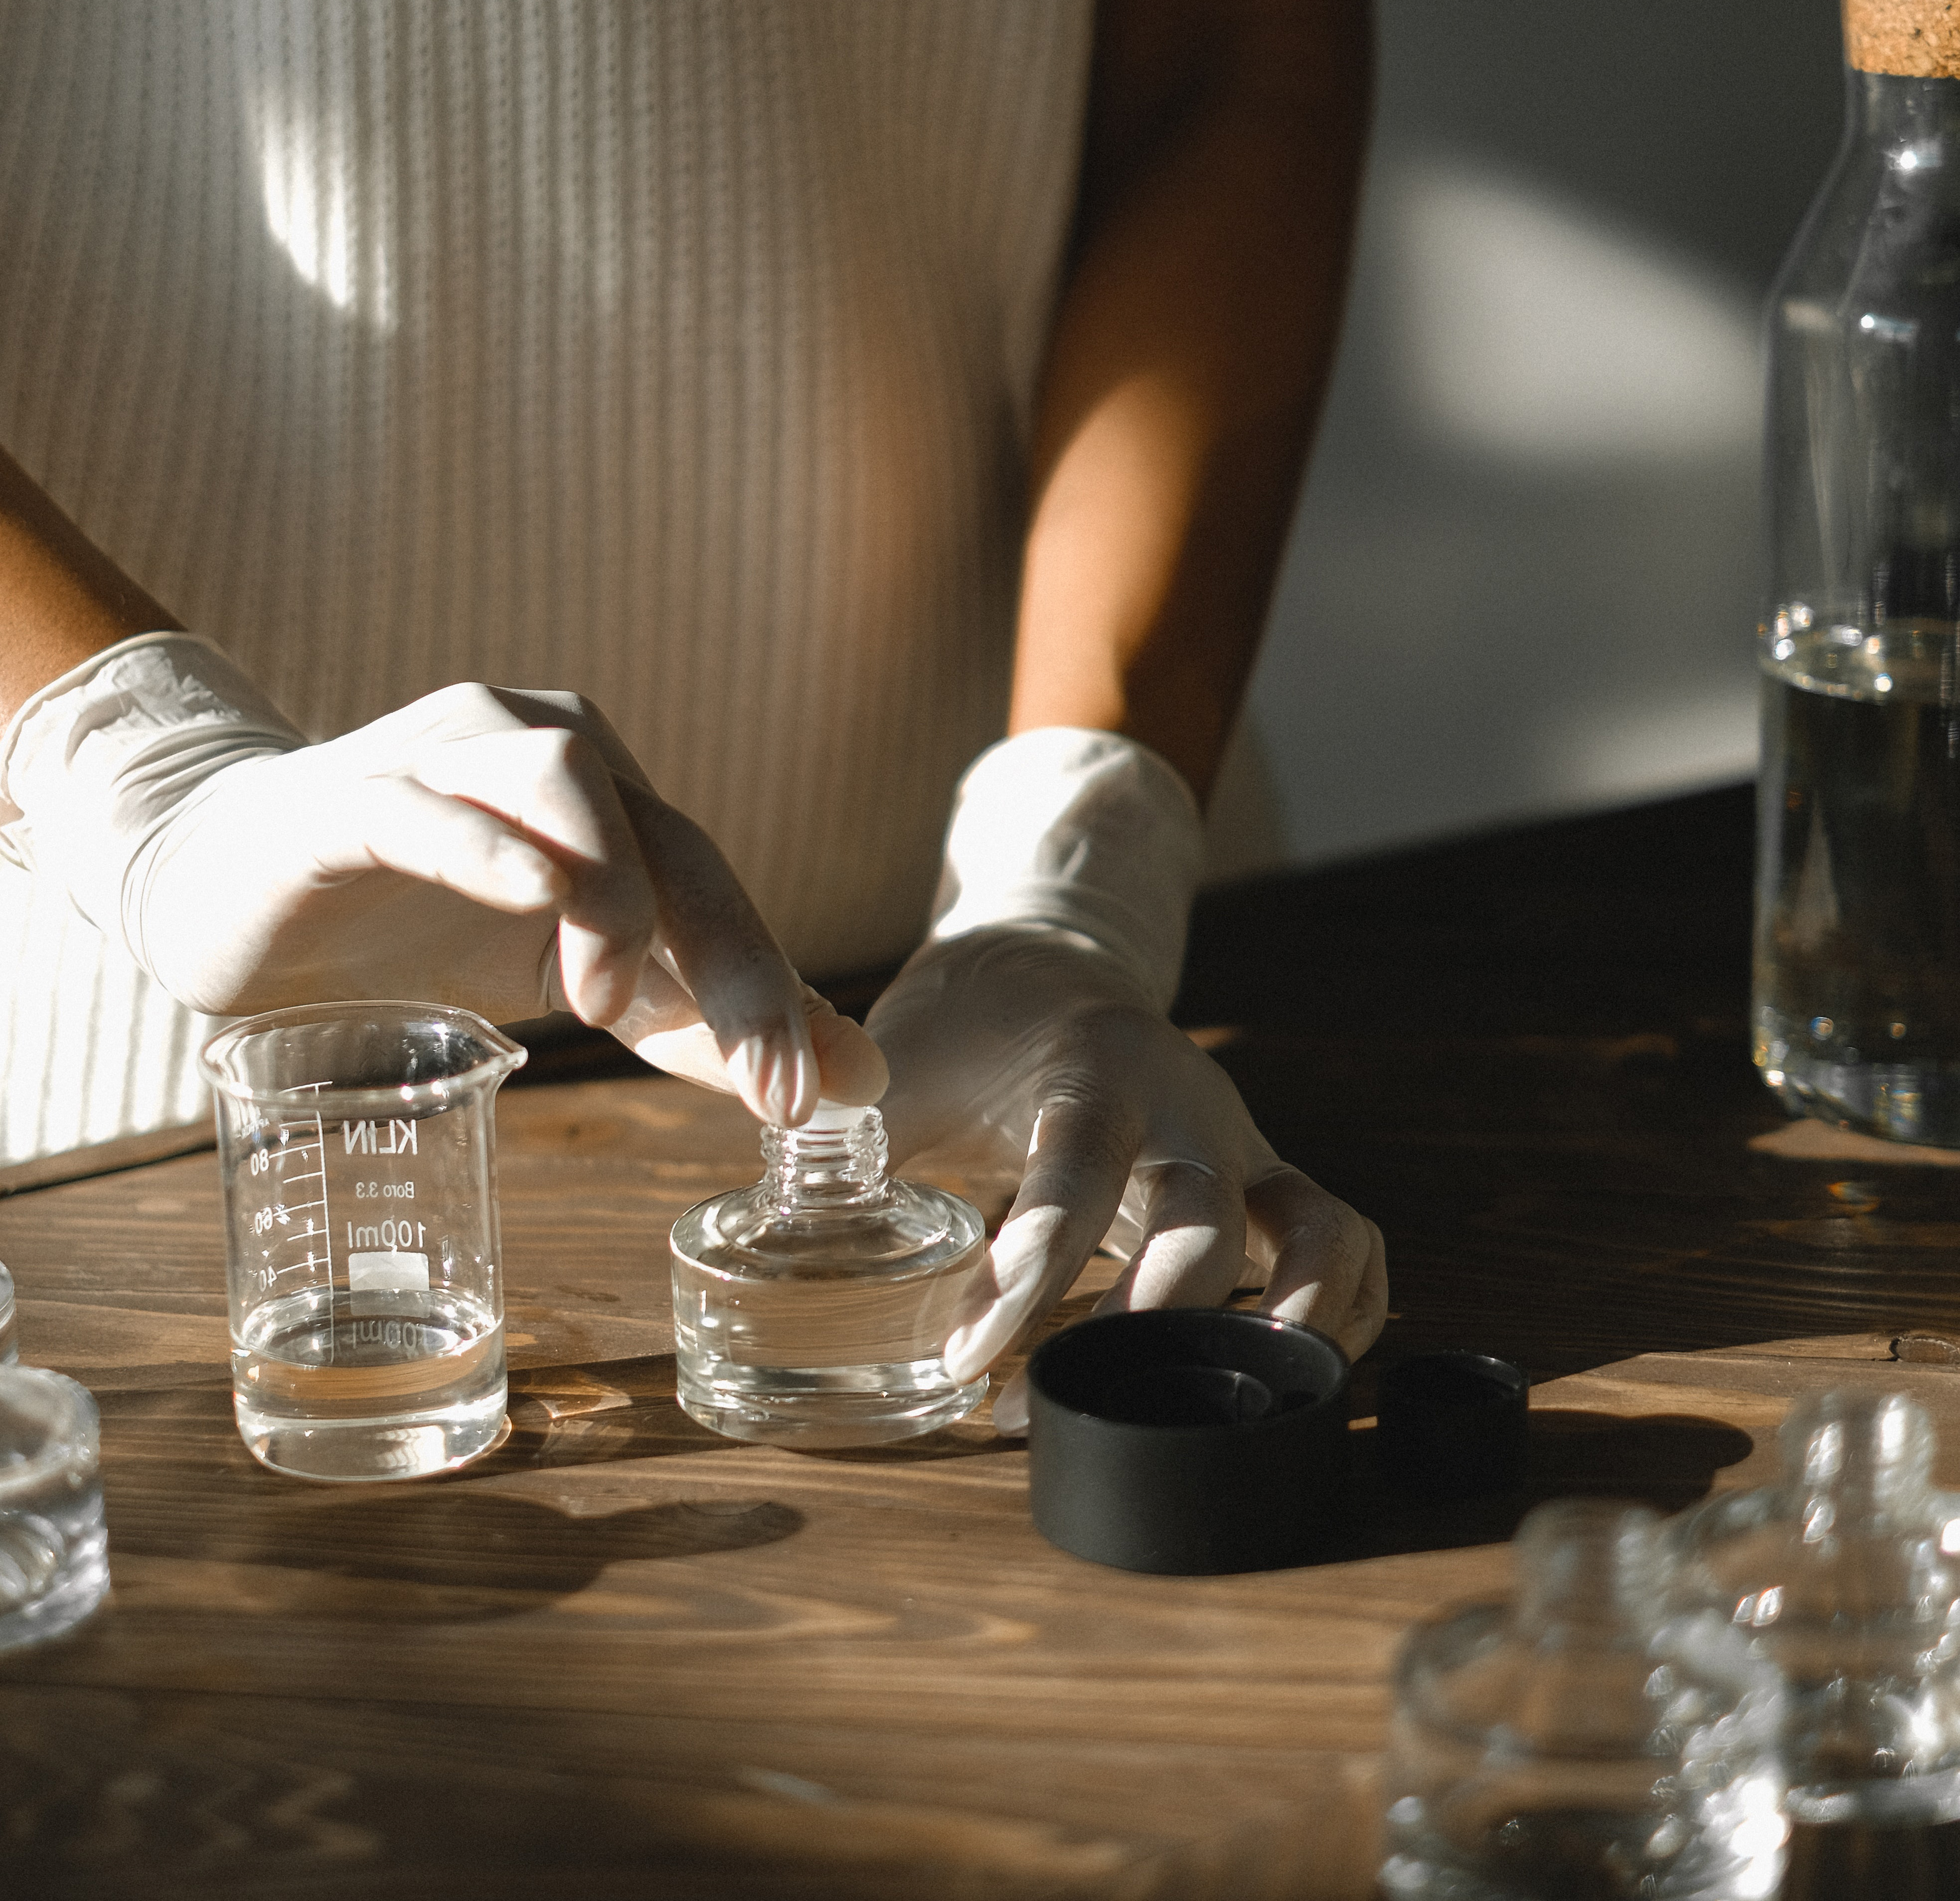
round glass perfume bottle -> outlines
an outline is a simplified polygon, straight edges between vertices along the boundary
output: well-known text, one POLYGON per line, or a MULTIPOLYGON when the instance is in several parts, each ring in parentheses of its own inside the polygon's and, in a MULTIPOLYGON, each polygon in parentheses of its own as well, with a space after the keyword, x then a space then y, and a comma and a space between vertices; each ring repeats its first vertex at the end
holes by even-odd
POLYGON ((761 1180, 695 1205, 676 1221, 670 1237, 679 1403, 692 1416, 728 1437, 816 1448, 873 1444, 927 1432, 963 1417, 985 1396, 987 1377, 962 1384, 947 1374, 943 1349, 988 1267, 985 1226, 977 1210, 959 1197, 928 1186, 887 1178, 885 1131, 877 1110, 823 1105, 801 1129, 764 1128, 761 1180))
POLYGON ((1787 1831, 1775 1747, 1780 1695, 1775 1677, 1719 1614, 1668 1615, 1656 1514, 1605 1500, 1570 1499, 1539 1507, 1525 1519, 1514 1544, 1519 1586, 1512 1602, 1468 1606, 1414 1628, 1398 1659, 1386 1775, 1386 1857, 1379 1878, 1385 1901, 1770 1901, 1782 1877, 1787 1831))

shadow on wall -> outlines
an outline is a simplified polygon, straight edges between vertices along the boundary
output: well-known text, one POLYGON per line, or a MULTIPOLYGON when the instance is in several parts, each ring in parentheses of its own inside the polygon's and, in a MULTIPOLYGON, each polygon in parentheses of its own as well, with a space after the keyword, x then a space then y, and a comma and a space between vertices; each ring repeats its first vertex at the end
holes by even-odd
POLYGON ((1323 861, 1520 820, 1630 802, 1747 775, 1755 766, 1760 311, 1771 279, 1836 146, 1842 115, 1834 0, 1657 0, 1640 8, 1573 8, 1567 0, 1379 0, 1379 79, 1373 152, 1345 341, 1261 663, 1212 816, 1212 875, 1323 861))

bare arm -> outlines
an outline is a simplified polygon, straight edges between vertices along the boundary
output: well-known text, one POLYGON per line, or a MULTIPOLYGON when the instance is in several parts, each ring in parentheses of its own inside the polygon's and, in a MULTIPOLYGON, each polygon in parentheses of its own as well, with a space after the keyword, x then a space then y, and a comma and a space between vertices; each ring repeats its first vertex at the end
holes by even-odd
POLYGON ((0 724, 4 722, 28 696, 94 652, 133 633, 177 628, 181 624, 123 574, 88 540, 4 450, 0 450, 0 724))
POLYGON ((1208 791, 1251 667, 1334 352, 1351 242, 1367 110, 1370 48, 1366 0, 1102 0, 1074 258, 1042 387, 1010 730, 1068 724, 1118 731, 1148 744, 1179 768, 1202 798, 1208 791))

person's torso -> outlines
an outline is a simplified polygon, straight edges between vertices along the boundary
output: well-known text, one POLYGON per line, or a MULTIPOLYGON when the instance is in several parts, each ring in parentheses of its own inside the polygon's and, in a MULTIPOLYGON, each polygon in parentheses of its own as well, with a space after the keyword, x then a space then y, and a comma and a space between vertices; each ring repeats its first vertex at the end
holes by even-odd
MULTIPOLYGON (((455 679, 579 689, 603 705, 663 791, 718 839, 796 961, 822 976, 898 956, 923 925, 951 786, 1004 720, 1030 412, 1070 214, 1090 56, 1090 0, 0 0, 0 440, 101 546, 189 626, 221 641, 313 736, 329 736, 455 679)), ((197 1113, 189 1055, 200 1027, 25 875, 0 867, 0 1160, 75 1145, 197 1113)))
POLYGON ((603 704, 663 791, 720 839, 796 957, 832 972, 892 954, 923 917, 937 834, 957 770, 999 731, 1004 707, 1029 413, 1072 196, 1090 27, 1082 0, 706 0, 660 5, 372 0, 0 0, 0 439, 160 600, 231 650, 311 734, 334 734, 454 679, 578 688, 603 704))

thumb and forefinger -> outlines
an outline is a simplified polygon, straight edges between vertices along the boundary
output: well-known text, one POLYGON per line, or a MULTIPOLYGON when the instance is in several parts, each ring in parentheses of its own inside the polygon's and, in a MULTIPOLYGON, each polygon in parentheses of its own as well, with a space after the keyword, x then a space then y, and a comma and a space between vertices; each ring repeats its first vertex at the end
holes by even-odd
POLYGON ((790 1126, 806 1120, 824 1093, 842 1101, 873 1100, 884 1084, 883 1060, 858 1027, 835 1014, 803 986, 721 851, 699 826, 660 797, 601 712, 577 696, 487 689, 452 709, 495 727, 508 719, 516 730, 488 740, 499 755, 530 752, 545 728, 574 736, 540 756, 527 809, 511 810, 508 796, 455 782, 456 762, 483 747, 444 733, 450 781, 439 789, 507 820, 533 849, 542 844, 563 876, 552 974, 554 998, 611 1031, 648 1059, 737 1094, 758 1118, 790 1126), (552 814, 542 833, 535 814, 552 814))
POLYGON ((618 787, 651 881, 657 922, 638 986, 625 1011, 607 1027, 644 1059, 711 1087, 732 1090, 760 1119, 788 1126, 806 1121, 821 1098, 854 1104, 876 1101, 888 1079, 883 1056, 865 1033, 801 982, 722 854, 698 825, 640 784, 622 780, 618 787))

